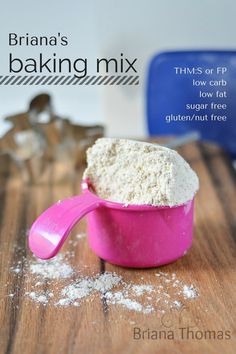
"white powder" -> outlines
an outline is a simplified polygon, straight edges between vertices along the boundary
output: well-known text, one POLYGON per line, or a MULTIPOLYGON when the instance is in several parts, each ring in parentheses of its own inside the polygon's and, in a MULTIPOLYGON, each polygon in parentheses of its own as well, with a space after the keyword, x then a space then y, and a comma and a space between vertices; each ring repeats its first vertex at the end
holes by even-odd
POLYGON ((135 293, 138 296, 142 296, 145 292, 148 293, 152 292, 154 290, 153 287, 154 286, 148 285, 134 285, 133 284, 132 289, 135 293))
POLYGON ((31 293, 27 293, 27 294, 30 298, 36 302, 38 302, 44 304, 44 305, 48 303, 48 297, 47 295, 34 292, 29 292, 31 293))
POLYGON ((93 288, 98 291, 103 293, 106 292, 111 289, 115 286, 121 281, 122 277, 117 275, 116 273, 105 272, 105 273, 100 275, 96 278, 95 279, 93 284, 93 288))
POLYGON ((45 278, 52 279, 67 278, 71 276, 73 272, 73 270, 71 266, 65 262, 62 255, 61 254, 48 261, 39 260, 35 261, 36 262, 30 264, 30 272, 39 276, 43 276, 45 278))
MULTIPOLYGON (((176 273, 169 273, 160 271, 155 274, 149 273, 150 284, 145 277, 140 277, 140 282, 136 283, 129 280, 125 271, 123 277, 113 272, 105 272, 101 274, 90 271, 90 276, 86 275, 88 269, 86 265, 73 268, 69 261, 74 257, 74 252, 67 252, 47 261, 42 261, 34 258, 30 260, 24 257, 9 269, 15 277, 25 277, 21 294, 39 306, 53 306, 66 308, 73 306, 83 306, 84 303, 91 302, 97 297, 118 310, 139 312, 146 315, 151 314, 162 314, 171 309, 176 309, 177 311, 189 301, 193 301, 198 298, 199 292, 194 286, 186 284, 178 278, 176 273)), ((16 294, 9 291, 8 298, 13 299, 20 294, 16 290, 16 294)))
POLYGON ((181 204, 191 200, 198 189, 199 185, 198 178, 187 162, 175 151, 161 146, 147 143, 123 139, 101 138, 87 151, 87 161, 88 165, 83 177, 91 180, 96 192, 101 198, 126 204, 172 206, 181 204))
POLYGON ((185 299, 192 299, 197 297, 197 293, 196 289, 192 286, 194 285, 189 285, 191 286, 184 285, 183 288, 183 295, 185 299))
POLYGON ((21 268, 19 267, 17 267, 13 269, 13 272, 18 273, 22 272, 21 271, 21 268))
MULTIPOLYGON (((118 274, 110 272, 106 272, 102 274, 96 274, 92 276, 81 276, 74 280, 69 280, 69 284, 56 291, 56 294, 51 293, 47 290, 41 290, 24 293, 32 300, 45 305, 50 302, 55 306, 65 307, 72 306, 80 306, 85 301, 91 301, 94 296, 98 296, 102 299, 105 299, 109 305, 120 306, 129 311, 141 312, 147 314, 154 312, 158 309, 162 308, 162 313, 166 307, 179 309, 183 305, 182 300, 194 299, 198 297, 198 293, 193 285, 188 286, 181 281, 177 279, 175 273, 170 274, 161 272, 156 274, 158 280, 157 284, 134 284, 131 282, 127 282, 118 274)), ((44 275, 46 280, 48 275, 44 275)))
POLYGON ((82 232, 84 233, 80 233, 76 235, 76 239, 78 240, 82 239, 86 237, 86 233, 82 232))
POLYGON ((96 275, 93 279, 92 277, 88 278, 80 279, 66 287, 60 292, 63 297, 57 304, 62 306, 66 306, 73 303, 76 300, 82 299, 82 298, 86 297, 92 293, 92 292, 97 291, 101 293, 104 293, 111 289, 115 286, 121 281, 121 277, 112 272, 106 272, 100 275, 96 275))
POLYGON ((108 304, 119 305, 129 310, 138 312, 142 312, 146 314, 153 312, 154 310, 153 306, 149 305, 146 306, 137 301, 127 297, 128 295, 126 291, 118 291, 118 292, 111 293, 113 292, 107 292, 104 297, 107 299, 108 304))
POLYGON ((73 303, 73 301, 84 298, 90 294, 93 288, 93 284, 92 280, 88 279, 83 279, 76 282, 65 287, 61 292, 62 297, 57 304, 62 306, 66 306, 73 303))
POLYGON ((180 301, 176 300, 172 302, 174 303, 174 304, 177 308, 181 308, 182 304, 180 301))
POLYGON ((108 301, 108 303, 112 304, 116 304, 121 305, 127 308, 127 309, 135 311, 140 312, 143 310, 143 305, 138 302, 134 300, 128 299, 130 298, 125 298, 124 294, 121 291, 113 293, 109 292, 105 295, 105 296, 108 301))

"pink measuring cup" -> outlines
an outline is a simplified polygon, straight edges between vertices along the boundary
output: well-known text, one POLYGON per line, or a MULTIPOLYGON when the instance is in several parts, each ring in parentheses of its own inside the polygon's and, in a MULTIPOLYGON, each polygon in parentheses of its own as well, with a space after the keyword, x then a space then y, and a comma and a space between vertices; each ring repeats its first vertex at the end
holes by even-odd
POLYGON ((33 253, 40 258, 47 259, 56 255, 66 239, 74 225, 84 216, 87 214, 88 224, 88 239, 91 249, 101 258, 111 263, 122 266, 139 268, 148 267, 155 267, 169 263, 184 255, 191 246, 192 242, 193 214, 194 201, 192 200, 182 205, 171 207, 160 207, 144 205, 132 205, 126 206, 122 204, 101 199, 91 191, 91 186, 89 180, 84 180, 81 185, 82 187, 82 195, 66 199, 58 202, 42 213, 32 226, 29 235, 29 246, 33 253))

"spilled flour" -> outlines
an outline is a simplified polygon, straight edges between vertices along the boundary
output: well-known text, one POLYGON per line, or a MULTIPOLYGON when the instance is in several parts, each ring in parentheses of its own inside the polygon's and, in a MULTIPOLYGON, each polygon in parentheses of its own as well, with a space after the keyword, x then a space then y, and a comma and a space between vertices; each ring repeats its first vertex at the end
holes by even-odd
POLYGON ((198 177, 188 164, 176 151, 154 144, 123 139, 101 138, 87 151, 87 163, 88 165, 83 177, 90 179, 96 192, 101 198, 125 204, 125 205, 134 204, 138 205, 171 206, 182 204, 192 199, 199 187, 198 177))
POLYGON ((71 276, 73 272, 73 270, 70 265, 65 262, 63 262, 63 257, 60 253, 58 256, 52 259, 45 262, 45 261, 38 260, 30 264, 29 268, 31 273, 42 277, 45 279, 62 279, 67 278, 71 276))
MULTIPOLYGON (((164 313, 171 308, 179 309, 188 301, 192 301, 199 296, 198 291, 192 284, 185 284, 179 279, 175 273, 166 273, 161 271, 155 272, 151 272, 147 271, 151 284, 147 282, 143 276, 139 277, 136 282, 129 281, 129 278, 116 273, 106 271, 102 273, 98 273, 85 266, 80 266, 76 267, 72 266, 74 257, 74 252, 67 252, 57 256, 51 260, 47 261, 39 260, 35 258, 29 260, 23 257, 16 265, 9 269, 15 277, 24 277, 24 285, 21 295, 38 305, 58 307, 62 308, 83 306, 97 298, 108 306, 116 307, 124 310, 138 312, 147 315, 151 313, 164 313)), ((9 297, 14 298, 17 294, 9 293, 9 297)), ((83 237, 78 237, 74 242, 78 242, 83 237)))

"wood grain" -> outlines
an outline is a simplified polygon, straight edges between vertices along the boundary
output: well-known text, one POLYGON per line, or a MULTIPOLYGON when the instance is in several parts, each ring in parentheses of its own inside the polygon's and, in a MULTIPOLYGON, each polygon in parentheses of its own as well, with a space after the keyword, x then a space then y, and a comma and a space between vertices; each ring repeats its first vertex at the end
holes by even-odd
MULTIPOLYGON (((186 304, 185 312, 171 311, 165 315, 165 327, 162 319, 155 312, 148 315, 127 311, 120 307, 113 307, 97 298, 78 307, 61 308, 50 306, 36 305, 25 298, 22 293, 23 287, 30 287, 31 279, 24 276, 15 277, 9 268, 24 256, 31 257, 26 240, 26 233, 35 217, 52 203, 71 195, 79 193, 82 169, 78 171, 63 184, 56 183, 56 165, 52 166, 45 183, 38 185, 23 185, 21 181, 7 174, 0 178, 0 282, 1 286, 0 313, 0 354, 57 354, 148 353, 205 353, 209 354, 218 353, 235 354, 236 343, 235 339, 236 277, 235 269, 236 215, 236 182, 235 173, 226 154, 215 146, 194 143, 182 147, 179 151, 189 162, 199 175, 201 187, 196 199, 193 247, 187 255, 176 262, 160 268, 169 273, 175 272, 178 278, 187 283, 194 283, 199 290, 199 298, 186 304), (157 330, 170 329, 177 333, 180 326, 189 326, 195 331, 216 330, 229 330, 231 339, 215 340, 181 339, 137 340, 133 339, 133 327, 139 327, 143 329, 157 330), (17 293, 14 298, 9 298, 8 293, 17 293)), ((114 266, 99 259, 89 249, 85 238, 76 247, 73 262, 78 265, 88 265, 86 271, 89 276, 93 272, 115 271, 123 276, 126 281, 139 281, 143 276, 150 284, 157 269, 135 270, 114 266)), ((84 219, 73 231, 71 239, 79 232, 85 231, 86 223, 84 219)), ((73 250, 73 244, 67 242, 63 250, 73 250)), ((48 290, 53 286, 48 284, 48 290)))

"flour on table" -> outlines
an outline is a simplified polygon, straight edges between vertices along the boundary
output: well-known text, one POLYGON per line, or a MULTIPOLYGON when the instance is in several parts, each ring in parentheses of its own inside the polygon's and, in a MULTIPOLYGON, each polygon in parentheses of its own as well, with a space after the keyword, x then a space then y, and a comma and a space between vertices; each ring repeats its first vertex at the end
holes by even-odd
POLYGON ((121 281, 121 277, 114 273, 106 272, 105 273, 96 275, 95 277, 87 277, 79 279, 66 287, 61 291, 62 298, 58 301, 57 305, 66 306, 73 303, 73 302, 84 298, 88 296, 92 293, 96 291, 102 294, 113 288, 115 286, 121 281))
POLYGON ((183 288, 183 295, 185 299, 192 299, 197 297, 197 293, 196 289, 192 286, 194 285, 189 285, 191 286, 184 285, 183 288))
MULTIPOLYGON (((100 273, 92 272, 89 276, 86 275, 87 267, 76 267, 71 265, 74 255, 70 251, 65 254, 61 254, 48 261, 42 261, 35 258, 30 259, 24 258, 14 266, 9 269, 15 277, 25 277, 22 295, 39 306, 50 306, 62 308, 83 306, 84 303, 91 302, 96 298, 106 302, 107 306, 111 306, 128 311, 143 313, 144 315, 162 313, 172 308, 179 309, 189 301, 193 301, 198 298, 199 292, 193 284, 186 284, 178 278, 176 273, 169 273, 160 271, 148 276, 151 280, 151 284, 142 276, 134 282, 114 272, 108 272, 100 273)), ((17 294, 9 292, 8 296, 13 299, 17 294)))
POLYGON ((133 290, 137 296, 141 296, 145 293, 149 293, 153 291, 154 290, 153 286, 149 285, 133 285, 132 288, 133 290))
POLYGON ((58 255, 58 256, 53 258, 53 259, 46 261, 42 260, 38 260, 30 264, 30 272, 35 275, 50 279, 68 278, 72 275, 73 271, 72 267, 63 260, 63 256, 62 255, 58 255))
POLYGON ((41 294, 33 291, 25 294, 29 296, 29 298, 30 298, 34 301, 40 303, 44 305, 48 303, 49 298, 49 294, 48 297, 45 293, 41 294))
POLYGON ((134 204, 138 205, 173 206, 182 204, 192 199, 199 187, 198 177, 185 160, 175 151, 161 146, 148 143, 123 139, 101 138, 87 151, 87 168, 84 173, 84 178, 89 178, 98 196, 111 201, 122 203, 125 205, 134 204))
POLYGON ((76 235, 76 239, 78 240, 82 239, 86 237, 86 233, 84 232, 82 232, 76 235))

